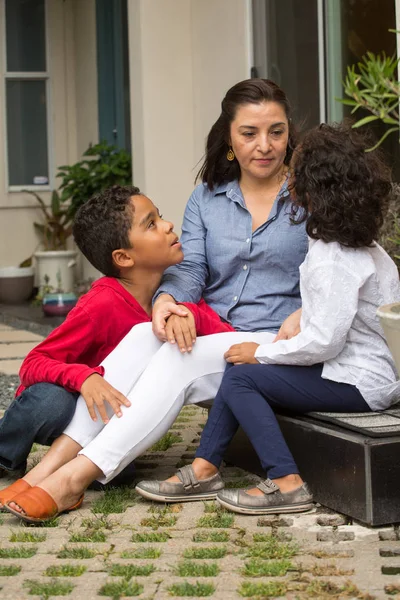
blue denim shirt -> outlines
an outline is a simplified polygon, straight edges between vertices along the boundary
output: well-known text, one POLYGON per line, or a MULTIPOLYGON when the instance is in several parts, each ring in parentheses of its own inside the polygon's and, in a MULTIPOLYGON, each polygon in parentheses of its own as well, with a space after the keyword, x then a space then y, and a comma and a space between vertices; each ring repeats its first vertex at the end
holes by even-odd
POLYGON ((301 305, 299 286, 299 267, 306 255, 308 243, 304 224, 294 225, 290 222, 291 201, 286 182, 282 187, 274 203, 268 220, 252 233, 252 216, 247 209, 238 181, 233 181, 217 187, 211 192, 203 183, 196 187, 189 200, 185 210, 181 240, 185 257, 182 263, 167 269, 157 294, 169 293, 178 301, 198 302, 201 297, 224 319, 239 331, 277 331, 284 319, 301 305))

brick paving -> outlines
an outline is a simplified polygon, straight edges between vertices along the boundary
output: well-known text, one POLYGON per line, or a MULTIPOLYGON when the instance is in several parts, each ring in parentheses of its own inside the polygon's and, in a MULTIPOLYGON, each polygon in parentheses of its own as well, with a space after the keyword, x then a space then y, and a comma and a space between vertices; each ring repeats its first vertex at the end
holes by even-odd
MULTIPOLYGON (((196 597, 209 597, 215 600, 239 599, 244 597, 301 599, 306 598, 400 598, 400 531, 397 525, 378 528, 370 528, 319 506, 308 513, 297 515, 251 517, 231 514, 219 509, 212 501, 168 506, 145 502, 135 494, 133 487, 102 492, 88 490, 81 510, 60 517, 49 527, 27 527, 10 514, 2 514, 0 525, 0 598, 16 600, 65 597, 78 600, 136 597, 145 600, 196 597)), ((172 428, 163 448, 153 448, 136 461, 137 478, 161 478, 171 474, 176 467, 191 461, 207 415, 199 407, 186 407, 172 428)), ((40 340, 35 334, 0 325, 0 373, 17 374, 22 357, 22 347, 33 346, 40 340)), ((257 481, 257 477, 227 464, 222 472, 228 486, 236 487, 257 481)), ((37 463, 45 449, 35 446, 29 458, 28 468, 37 463)), ((11 481, 3 478, 1 488, 11 481)))

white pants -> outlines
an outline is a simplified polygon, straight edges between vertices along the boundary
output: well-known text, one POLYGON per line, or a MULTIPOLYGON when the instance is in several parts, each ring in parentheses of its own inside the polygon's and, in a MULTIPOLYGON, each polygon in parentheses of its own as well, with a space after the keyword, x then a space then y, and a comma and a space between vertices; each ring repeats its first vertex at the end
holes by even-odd
POLYGON ((260 344, 272 342, 276 334, 234 332, 216 334, 198 338, 191 353, 181 354, 176 345, 159 342, 152 332, 151 323, 143 323, 135 326, 102 363, 105 369, 105 379, 131 401, 131 407, 122 407, 123 416, 119 418, 114 415, 111 408, 107 403, 107 411, 111 419, 106 425, 100 420, 91 421, 84 398, 79 396, 74 417, 64 432, 83 448, 79 454, 83 454, 102 470, 105 477, 99 480, 103 483, 110 481, 128 464, 152 445, 167 432, 184 405, 213 399, 217 393, 226 365, 223 355, 232 344, 248 341, 252 341, 260 344))

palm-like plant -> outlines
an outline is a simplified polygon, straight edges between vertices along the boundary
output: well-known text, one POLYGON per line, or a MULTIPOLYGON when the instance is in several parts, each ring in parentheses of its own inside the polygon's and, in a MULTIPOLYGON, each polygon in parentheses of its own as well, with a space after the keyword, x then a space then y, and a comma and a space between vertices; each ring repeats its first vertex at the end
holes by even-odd
POLYGON ((67 241, 72 232, 72 221, 71 217, 68 213, 68 207, 62 208, 61 200, 57 191, 52 192, 50 207, 47 206, 43 200, 36 192, 29 190, 23 190, 27 193, 31 194, 37 201, 43 215, 42 223, 34 222, 35 229, 41 238, 42 243, 45 250, 65 250, 67 241))

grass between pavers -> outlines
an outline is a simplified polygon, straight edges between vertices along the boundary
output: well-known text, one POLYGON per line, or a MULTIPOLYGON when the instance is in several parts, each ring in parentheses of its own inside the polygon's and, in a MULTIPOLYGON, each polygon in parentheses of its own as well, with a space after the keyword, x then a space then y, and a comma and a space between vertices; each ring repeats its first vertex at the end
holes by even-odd
POLYGON ((182 435, 168 432, 149 449, 150 452, 158 452, 163 451, 163 452, 167 450, 175 444, 179 443, 183 441, 182 435))
POLYGON ((21 571, 22 567, 18 565, 0 565, 0 576, 12 576, 16 575, 21 571))
POLYGON ((93 558, 101 552, 85 547, 64 547, 56 554, 57 558, 68 559, 88 559, 93 558))
POLYGON ((283 541, 279 535, 269 534, 254 534, 253 541, 257 543, 247 549, 247 557, 252 558, 275 559, 281 559, 290 558, 299 553, 299 546, 295 543, 283 541))
POLYGON ((62 564, 64 565, 54 565, 50 566, 44 571, 43 575, 50 577, 78 577, 82 575, 86 572, 87 568, 86 566, 82 565, 62 564))
POLYGON ((98 592, 98 595, 111 597, 114 600, 118 600, 122 597, 131 597, 140 595, 144 589, 142 585, 135 581, 131 582, 124 579, 120 581, 109 582, 102 586, 98 592))
POLYGON ((186 560, 177 564, 174 568, 175 574, 181 577, 213 577, 219 575, 220 569, 217 563, 205 563, 193 562, 186 560))
POLYGON ((206 597, 210 596, 214 593, 215 589, 214 585, 210 583, 205 583, 197 582, 193 584, 186 581, 182 583, 178 583, 171 585, 168 589, 168 591, 171 596, 184 597, 206 597))
POLYGON ((242 570, 242 574, 247 577, 276 577, 285 576, 288 571, 294 569, 294 565, 287 559, 277 560, 265 560, 258 558, 253 558, 246 562, 242 570))
POLYGON ((134 559, 155 559, 160 557, 162 553, 161 549, 153 547, 144 547, 133 550, 126 550, 120 553, 121 558, 134 559))
POLYGON ((123 486, 118 488, 111 488, 103 492, 101 497, 94 500, 91 506, 91 510, 94 514, 99 513, 105 515, 125 512, 128 507, 134 505, 137 501, 133 489, 127 486, 123 486))
POLYGON ((30 558, 36 554, 38 549, 34 546, 27 547, 23 546, 11 548, 0 548, 0 558, 19 558, 23 559, 26 558, 30 558))
POLYGON ((44 532, 44 534, 27 531, 18 531, 16 532, 12 532, 9 539, 10 542, 30 542, 37 543, 44 542, 47 536, 44 532))
POLYGON ((212 531, 210 532, 198 532, 194 533, 192 538, 193 542, 204 543, 211 542, 215 543, 220 542, 228 542, 230 538, 229 534, 224 531, 212 531))
POLYGON ((183 557, 186 559, 217 559, 225 557, 227 553, 227 548, 224 546, 213 546, 211 547, 197 547, 187 548, 183 553, 183 557))
POLYGON ((125 564, 120 564, 116 563, 109 566, 108 571, 109 576, 115 576, 122 577, 127 580, 133 579, 131 577, 142 576, 148 576, 152 574, 157 568, 152 564, 145 565, 125 564))
POLYGON ((93 513, 94 516, 82 519, 81 526, 85 528, 87 531, 100 530, 105 529, 111 531, 115 527, 119 525, 119 521, 115 521, 110 519, 110 517, 106 514, 97 514, 93 513))
POLYGON ((107 537, 103 531, 99 530, 88 530, 82 533, 76 532, 71 535, 69 542, 80 542, 87 543, 106 542, 107 537))
POLYGON ((148 510, 154 516, 141 519, 140 525, 144 527, 150 527, 153 529, 157 529, 161 527, 171 527, 175 525, 177 521, 177 517, 170 513, 176 512, 174 513, 182 511, 182 506, 178 504, 173 505, 162 506, 156 505, 151 505, 148 510))
POLYGON ((65 596, 70 594, 75 587, 72 583, 59 581, 57 578, 48 583, 44 583, 34 580, 26 580, 23 585, 28 589, 28 594, 40 596, 41 600, 46 600, 52 596, 65 596))
POLYGON ((208 514, 200 517, 197 523, 197 527, 206 528, 229 528, 233 527, 234 521, 234 516, 231 514, 222 512, 220 513, 212 514, 208 514))
POLYGON ((146 542, 155 543, 164 543, 168 541, 172 536, 167 532, 151 532, 137 533, 133 533, 131 541, 135 543, 148 543, 146 542))
POLYGON ((241 584, 238 590, 239 594, 244 597, 256 597, 260 598, 277 597, 283 596, 286 594, 287 588, 286 584, 283 582, 275 582, 255 583, 245 582, 241 584))

